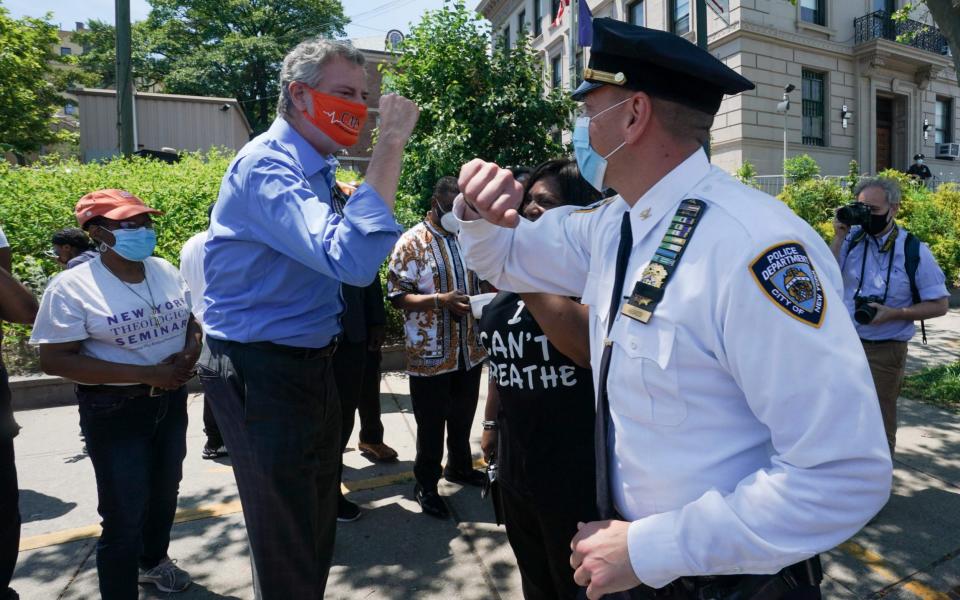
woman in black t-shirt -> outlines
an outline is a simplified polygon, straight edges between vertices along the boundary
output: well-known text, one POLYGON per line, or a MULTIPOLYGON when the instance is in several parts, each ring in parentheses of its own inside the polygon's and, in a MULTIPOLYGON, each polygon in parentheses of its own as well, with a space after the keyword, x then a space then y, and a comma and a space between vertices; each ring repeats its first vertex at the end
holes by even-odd
MULTIPOLYGON (((575 599, 578 591, 569 562, 570 541, 577 531, 577 521, 588 522, 595 519, 594 410, 593 380, 589 365, 589 337, 587 308, 574 300, 556 295, 501 292, 484 308, 480 324, 482 342, 488 353, 489 380, 482 446, 486 458, 497 462, 500 500, 508 538, 517 558, 525 599, 575 599)), ((526 183, 520 213, 527 219, 536 220, 548 209, 569 204, 583 206, 599 199, 599 195, 580 177, 576 163, 566 158, 546 162, 535 169, 526 183)))

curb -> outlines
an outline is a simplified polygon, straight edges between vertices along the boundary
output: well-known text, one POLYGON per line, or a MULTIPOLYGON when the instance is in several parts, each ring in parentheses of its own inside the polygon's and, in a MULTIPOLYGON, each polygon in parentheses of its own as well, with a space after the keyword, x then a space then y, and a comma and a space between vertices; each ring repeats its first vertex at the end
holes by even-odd
MULTIPOLYGON (((14 411, 33 410, 64 406, 76 405, 76 399, 73 382, 57 376, 42 375, 10 376, 9 383, 12 395, 12 406, 14 411)), ((381 373, 405 370, 405 355, 402 347, 390 347, 384 349, 381 365, 381 373)), ((188 391, 192 393, 202 392, 202 388, 197 378, 193 378, 187 383, 188 391)))

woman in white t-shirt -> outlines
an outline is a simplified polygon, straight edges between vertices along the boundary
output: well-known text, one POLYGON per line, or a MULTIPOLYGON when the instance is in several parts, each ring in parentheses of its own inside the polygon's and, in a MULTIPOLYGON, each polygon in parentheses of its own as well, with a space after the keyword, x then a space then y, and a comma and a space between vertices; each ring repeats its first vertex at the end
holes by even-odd
POLYGON ((103 531, 97 546, 97 564, 101 596, 105 600, 136 600, 139 583, 152 583, 162 592, 181 591, 189 585, 191 577, 167 556, 186 447, 186 385, 200 352, 201 331, 191 313, 191 295, 177 269, 165 260, 152 256, 156 241, 150 214, 161 214, 128 192, 112 189, 86 194, 75 207, 78 223, 100 247, 101 256, 64 272, 54 279, 44 293, 30 342, 39 346, 43 372, 76 381, 81 427, 95 472, 103 531))

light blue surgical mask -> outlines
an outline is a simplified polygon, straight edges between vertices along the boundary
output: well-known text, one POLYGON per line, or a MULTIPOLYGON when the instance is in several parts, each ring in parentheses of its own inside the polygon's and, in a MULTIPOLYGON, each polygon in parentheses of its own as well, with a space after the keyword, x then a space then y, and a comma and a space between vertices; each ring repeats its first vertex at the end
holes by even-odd
POLYGON ((133 229, 119 229, 111 232, 115 238, 113 247, 107 246, 122 257, 131 261, 140 262, 151 256, 156 246, 157 238, 154 230, 144 227, 133 229))
POLYGON ((592 117, 584 116, 578 117, 576 121, 572 140, 576 159, 581 176, 593 187, 601 192, 605 192, 604 179, 608 158, 618 151, 625 145, 625 141, 603 157, 595 151, 590 142, 589 129, 590 121, 632 99, 628 98, 601 111, 592 117))

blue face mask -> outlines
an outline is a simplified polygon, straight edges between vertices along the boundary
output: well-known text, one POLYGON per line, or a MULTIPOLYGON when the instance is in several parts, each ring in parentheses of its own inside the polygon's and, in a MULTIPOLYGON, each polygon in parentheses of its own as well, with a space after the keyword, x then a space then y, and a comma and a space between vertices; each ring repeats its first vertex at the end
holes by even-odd
POLYGON ((111 249, 122 257, 128 260, 138 262, 144 260, 152 255, 156 245, 157 240, 155 230, 143 227, 135 229, 119 229, 111 232, 115 238, 115 242, 111 249))
POLYGON ((589 129, 590 122, 610 110, 632 99, 628 98, 603 110, 592 117, 582 116, 576 120, 572 141, 579 170, 581 175, 589 184, 600 192, 604 192, 606 188, 603 182, 607 165, 607 159, 624 146, 626 142, 622 143, 613 150, 604 156, 599 155, 592 147, 590 142, 589 129))

